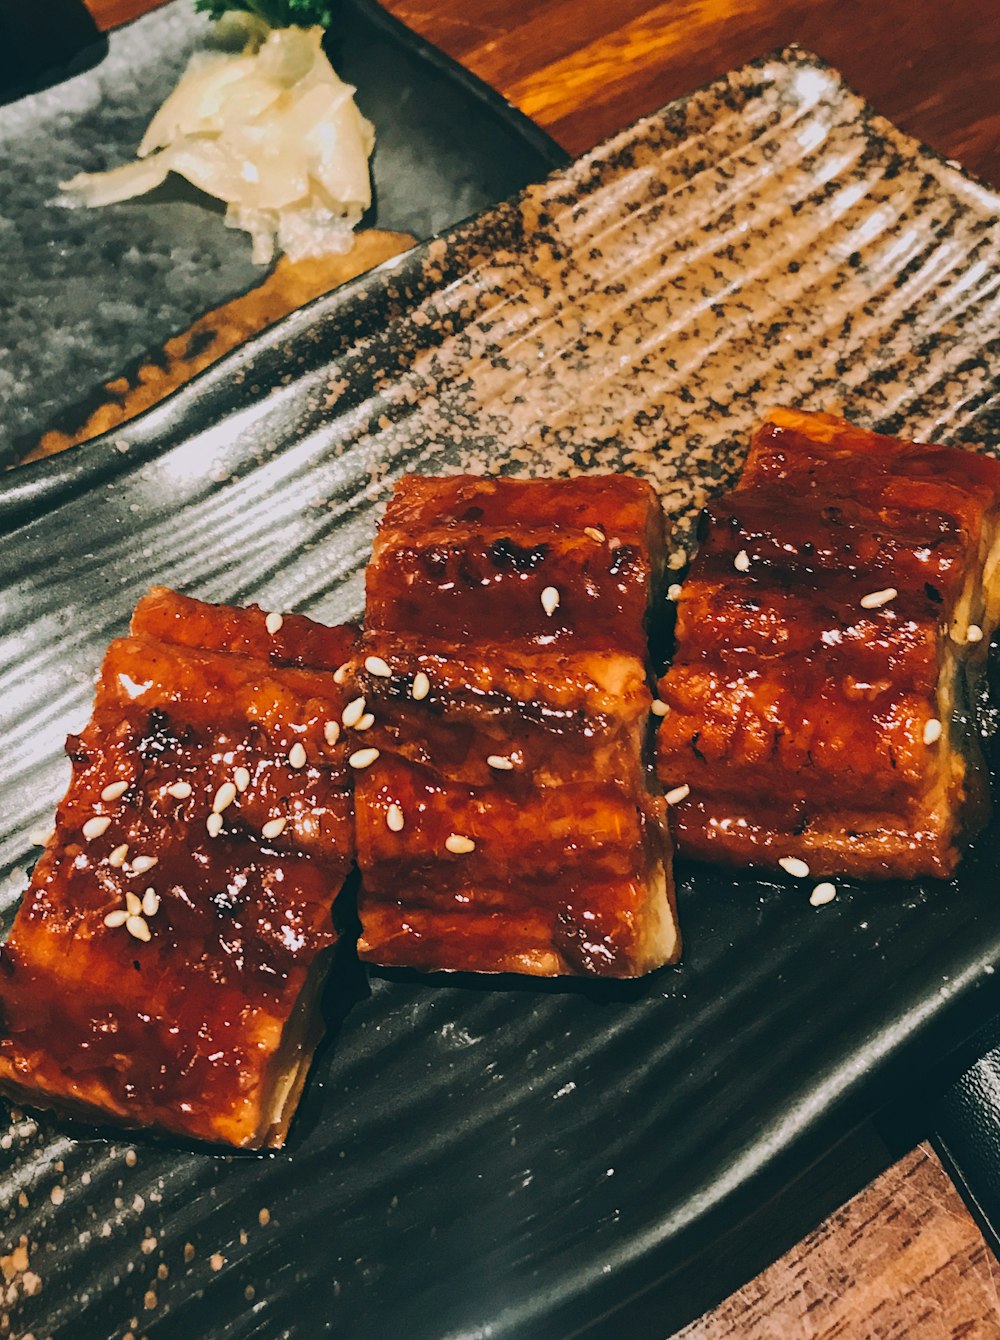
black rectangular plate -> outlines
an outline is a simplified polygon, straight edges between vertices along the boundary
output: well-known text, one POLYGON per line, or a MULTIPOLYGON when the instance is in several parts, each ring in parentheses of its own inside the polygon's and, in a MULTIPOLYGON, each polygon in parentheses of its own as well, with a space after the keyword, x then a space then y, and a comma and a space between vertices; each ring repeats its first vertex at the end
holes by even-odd
MULTIPOLYGON (((12 475, 0 499, 0 706, 3 902, 9 919, 31 858, 26 833, 48 815, 67 777, 61 739, 85 714, 99 657, 149 582, 162 581, 206 598, 302 609, 329 621, 359 615, 370 540, 391 480, 406 470, 493 469, 524 474, 621 467, 653 479, 675 519, 679 563, 701 501, 738 471, 753 418, 767 403, 839 404, 861 422, 943 440, 997 437, 997 397, 987 358, 997 316, 997 197, 880 121, 817 59, 794 49, 754 63, 629 129, 550 180, 294 315, 114 437, 12 475)), ((85 1294, 87 1336, 281 1336, 542 1337, 608 1333, 609 1316, 664 1282, 888 1098, 901 1077, 940 1058, 996 1010, 1000 923, 996 824, 950 883, 842 887, 833 905, 811 909, 806 887, 691 866, 679 871, 685 961, 626 988, 373 975, 318 1059, 286 1152, 256 1161, 83 1132, 50 1117, 13 1122, 2 1189, 13 1235, 26 1233, 42 1290, 17 1302, 16 1330, 71 1335, 85 1294)), ((635 1334, 659 1333, 647 1314, 635 1334)))

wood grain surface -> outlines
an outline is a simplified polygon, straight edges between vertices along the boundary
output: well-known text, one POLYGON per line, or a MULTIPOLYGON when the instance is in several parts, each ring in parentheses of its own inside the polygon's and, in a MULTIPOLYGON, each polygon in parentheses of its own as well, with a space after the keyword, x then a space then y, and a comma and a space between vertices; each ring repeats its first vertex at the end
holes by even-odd
MULTIPOLYGON (((916 136, 992 182, 1000 182, 1000 16, 996 0, 665 0, 461 0, 385 0, 392 12, 506 95, 572 152, 582 151, 642 114, 765 51, 795 41, 830 60, 877 109, 916 136)), ((937 1159, 926 1145, 920 1145, 718 1306, 679 1332, 687 1340, 835 1340, 897 1340, 992 1340, 1000 1335, 1000 1269, 937 1159)), ((156 0, 87 0, 97 21, 105 29, 155 7, 156 0)), ((775 1255, 785 1244, 774 1230, 775 1255)))

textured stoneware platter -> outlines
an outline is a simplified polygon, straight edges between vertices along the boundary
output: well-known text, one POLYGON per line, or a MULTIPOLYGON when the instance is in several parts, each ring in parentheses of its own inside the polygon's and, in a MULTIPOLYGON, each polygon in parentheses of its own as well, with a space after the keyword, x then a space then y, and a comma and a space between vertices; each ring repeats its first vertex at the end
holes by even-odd
MULTIPOLYGON (((945 441, 1000 442, 999 402, 987 362, 999 315, 997 197, 882 122, 814 58, 794 50, 756 63, 634 126, 548 181, 292 317, 114 438, 11 475, 0 500, 2 902, 9 921, 31 857, 26 834, 48 815, 66 777, 61 739, 84 715, 101 650, 154 579, 207 598, 302 609, 329 621, 361 613, 363 569, 386 490, 402 471, 499 470, 526 474, 621 468, 653 479, 675 521, 679 564, 700 504, 739 470, 753 418, 770 402, 841 408, 863 423, 945 441)), ((15 1334, 76 1336, 81 1295, 89 1336, 557 1337, 618 1328, 663 1338, 674 1281, 697 1254, 880 1104, 900 1077, 936 1060, 997 1009, 999 826, 993 825, 950 885, 848 886, 825 908, 811 909, 803 887, 693 867, 680 869, 680 909, 688 946, 682 964, 622 989, 374 975, 329 995, 338 1027, 319 1057, 287 1150, 269 1159, 234 1158, 73 1128, 53 1117, 16 1119, 2 1138, 10 1237, 27 1234, 32 1279, 7 1306, 15 1334)))

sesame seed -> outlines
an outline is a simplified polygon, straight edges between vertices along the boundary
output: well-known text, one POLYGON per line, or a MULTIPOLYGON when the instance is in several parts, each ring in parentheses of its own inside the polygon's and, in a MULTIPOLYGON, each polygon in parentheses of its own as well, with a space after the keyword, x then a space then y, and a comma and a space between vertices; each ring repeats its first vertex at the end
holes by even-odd
POLYGON ((680 598, 682 591, 682 587, 680 583, 671 583, 667 590, 667 599, 676 602, 680 598))
POLYGON ((586 535, 596 543, 603 544, 606 540, 606 536, 604 532, 598 528, 593 526, 588 526, 584 528, 584 534, 586 535))
POLYGON ((141 915, 142 907, 141 899, 133 892, 127 891, 125 895, 125 902, 128 915, 133 916, 141 915))
POLYGON ((30 831, 28 837, 33 846, 45 847, 54 835, 54 829, 35 829, 30 831))
POLYGON ((423 699, 428 695, 430 688, 430 682, 428 676, 422 671, 418 671, 414 677, 411 689, 411 696, 413 700, 418 701, 423 699))
POLYGON ((111 802, 120 798, 128 789, 129 783, 126 781, 116 781, 105 786, 101 794, 101 800, 111 802))
POLYGON ((356 722, 355 729, 359 731, 369 730, 376 720, 372 713, 367 712, 356 722))
POLYGON ((125 923, 126 929, 134 938, 147 943, 151 938, 149 928, 142 916, 133 915, 128 917, 125 923))
POLYGON ((795 878, 807 878, 810 872, 808 863, 800 858, 794 857, 783 857, 778 859, 778 865, 789 875, 795 878))
POLYGON ((299 769, 305 766, 307 759, 306 750, 301 742, 296 742, 289 751, 288 758, 289 765, 294 769, 299 769))
POLYGON ((223 824, 222 815, 216 812, 211 812, 206 819, 206 829, 210 837, 214 838, 218 836, 222 830, 223 824))
POLYGON ((670 570, 675 571, 684 567, 688 561, 688 556, 685 550, 676 550, 669 556, 667 565, 670 570))
POLYGON ((682 784, 670 790, 665 795, 665 800, 668 806, 676 805, 686 799, 690 793, 690 786, 687 784, 682 784))
POLYGON ((860 606, 865 609, 875 609, 880 608, 895 599, 898 594, 897 589, 891 587, 867 594, 860 599, 860 606))
POLYGON ((831 882, 820 882, 812 891, 809 898, 810 904, 814 907, 818 907, 826 904, 832 901, 836 896, 837 891, 835 885, 831 882))
POLYGON ((967 631, 966 639, 968 643, 977 643, 983 640, 984 634, 982 628, 975 624, 970 624, 967 631))
POLYGON ((466 854, 472 852, 475 848, 475 842, 467 836, 459 834, 453 833, 448 836, 445 842, 445 848, 450 852, 456 854, 466 854))
POLYGON ((231 781, 227 781, 219 786, 212 803, 212 811, 217 814, 221 814, 233 801, 238 793, 235 783, 231 781))
POLYGON ((233 775, 233 781, 237 791, 242 794, 248 789, 251 779, 250 771, 245 767, 242 766, 235 769, 233 775))
POLYGON ((160 903, 160 898, 155 889, 148 886, 144 892, 141 904, 141 909, 143 914, 148 917, 155 915, 159 909, 160 903))
POLYGON ((267 839, 271 839, 279 836, 284 830, 288 821, 285 816, 280 816, 266 822, 261 829, 262 836, 267 839))
POLYGON ((651 711, 654 716, 663 717, 668 714, 670 706, 658 698, 654 698, 651 705, 651 711))
POLYGON ((110 817, 104 816, 94 816, 83 824, 82 831, 84 838, 89 841, 101 836, 105 833, 111 822, 110 817))
POLYGON ((931 745, 937 742, 941 738, 942 732, 942 725, 941 721, 935 718, 931 718, 925 723, 923 733, 923 741, 925 745, 931 745))
POLYGON ((177 799, 186 799, 190 797, 192 793, 192 788, 190 784, 184 781, 179 781, 169 785, 166 789, 168 794, 177 799))
POLYGON ((388 808, 386 815, 386 824, 390 831, 395 832, 401 832, 404 826, 404 816, 402 810, 398 804, 392 803, 388 808))
POLYGON ((342 715, 342 721, 344 726, 348 728, 354 727, 361 718, 365 711, 366 703, 365 697, 362 695, 350 701, 343 710, 342 715))
POLYGON ((552 586, 548 586, 543 589, 540 597, 542 606, 545 613, 548 617, 552 616, 559 605, 560 601, 560 595, 558 590, 552 586))
POLYGON ((283 627, 283 616, 278 612, 270 612, 266 615, 265 622, 265 626, 268 633, 273 636, 283 627))
POLYGON ((493 754, 487 756, 486 761, 489 767, 496 770, 512 770, 515 765, 513 760, 508 756, 493 754))
POLYGON ((327 744, 333 747, 337 742, 340 735, 340 724, 335 721, 327 721, 324 726, 324 737, 327 744))
POLYGON ((734 558, 733 565, 736 570, 742 573, 746 573, 749 569, 751 565, 750 557, 745 549, 741 549, 734 558))
POLYGON ((132 860, 132 870, 136 873, 144 873, 155 866, 158 862, 158 857, 147 855, 142 855, 132 860))
POLYGON ((341 664, 333 674, 334 682, 340 686, 344 683, 351 668, 351 662, 348 661, 341 664))
POLYGON ((349 756, 348 761, 349 765, 356 769, 362 769, 367 767, 374 763, 380 755, 380 751, 376 748, 364 748, 354 752, 349 756))
POLYGON ((381 657, 373 655, 366 657, 364 664, 366 670, 371 674, 377 677, 384 678, 390 678, 392 673, 391 669, 387 662, 381 657))
POLYGON ((116 928, 124 925, 130 914, 124 909, 115 909, 104 916, 104 925, 110 928, 116 928))
POLYGON ((128 850, 128 843, 123 843, 114 849, 109 855, 106 862, 112 867, 119 868, 123 866, 127 858, 128 850))

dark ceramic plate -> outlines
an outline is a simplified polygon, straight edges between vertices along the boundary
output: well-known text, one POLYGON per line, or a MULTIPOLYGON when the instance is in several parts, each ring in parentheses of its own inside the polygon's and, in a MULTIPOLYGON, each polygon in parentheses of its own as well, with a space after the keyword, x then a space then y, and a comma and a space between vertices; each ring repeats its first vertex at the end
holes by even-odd
MULTIPOLYGON (((362 574, 381 503, 400 472, 467 469, 533 472, 623 468, 652 478, 675 517, 679 565, 700 503, 738 471, 753 418, 767 403, 839 404, 861 422, 943 440, 998 439, 998 401, 986 358, 997 327, 997 197, 880 121, 816 59, 795 50, 750 65, 628 130, 551 179, 284 321, 116 436, 11 475, 0 499, 2 869, 8 919, 31 859, 27 833, 48 815, 67 777, 61 739, 84 716, 102 650, 152 580, 208 598, 303 609, 329 622, 361 612, 362 574)), ((842 886, 834 904, 813 910, 804 887, 691 867, 678 872, 687 948, 683 964, 622 989, 373 976, 319 1056, 286 1152, 254 1160, 74 1129, 54 1117, 17 1118, 2 1138, 10 1241, 24 1234, 30 1278, 16 1262, 11 1328, 37 1336, 274 1337, 556 1337, 618 1330, 663 1338, 663 1306, 692 1258, 881 1104, 901 1079, 938 1060, 998 1008, 1000 852, 995 824, 951 884, 842 886)), ((328 1003, 342 1011, 353 983, 328 1003)))

